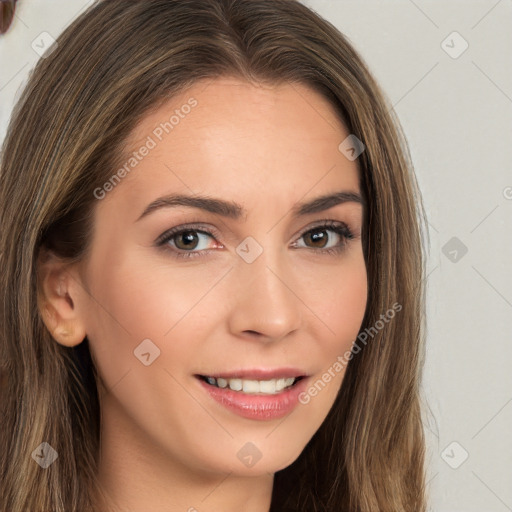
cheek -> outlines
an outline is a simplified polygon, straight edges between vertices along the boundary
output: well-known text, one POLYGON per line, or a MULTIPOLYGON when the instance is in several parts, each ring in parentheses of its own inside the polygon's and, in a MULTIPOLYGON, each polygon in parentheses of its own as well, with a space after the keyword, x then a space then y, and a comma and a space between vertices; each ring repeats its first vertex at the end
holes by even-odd
POLYGON ((332 290, 332 294, 333 300, 328 305, 330 317, 333 319, 333 330, 338 333, 344 338, 350 338, 355 339, 360 328, 366 308, 367 300, 367 277, 364 269, 358 269, 345 276, 343 281, 337 289, 332 290))
POLYGON ((340 266, 339 271, 333 273, 330 279, 326 279, 318 309, 323 312, 322 319, 329 329, 328 334, 318 338, 322 340, 321 347, 323 366, 319 376, 321 381, 316 387, 321 390, 325 385, 326 391, 322 393, 324 402, 332 404, 341 385, 348 362, 351 349, 359 333, 366 309, 368 292, 366 266, 361 252, 360 257, 353 260, 344 267, 340 266))
POLYGON ((219 316, 212 311, 208 319, 204 313, 203 303, 207 302, 211 310, 212 301, 204 301, 205 296, 213 289, 223 271, 207 273, 200 271, 198 267, 187 272, 168 265, 138 260, 136 251, 132 251, 132 257, 108 259, 116 262, 115 266, 91 265, 89 274, 95 277, 90 283, 89 314, 87 320, 87 333, 95 359, 107 385, 117 382, 131 367, 140 365, 134 353, 143 342, 150 347, 146 340, 150 340, 162 353, 171 349, 176 367, 184 367, 194 352, 194 339, 201 339, 200 331, 208 328, 208 321, 219 316), (192 324, 194 335, 190 335, 192 324))
POLYGON ((319 309, 322 313, 322 319, 329 328, 334 339, 338 340, 335 344, 339 350, 350 345, 356 338, 361 326, 366 309, 368 292, 366 266, 361 252, 358 256, 336 269, 323 279, 321 293, 317 295, 319 309))

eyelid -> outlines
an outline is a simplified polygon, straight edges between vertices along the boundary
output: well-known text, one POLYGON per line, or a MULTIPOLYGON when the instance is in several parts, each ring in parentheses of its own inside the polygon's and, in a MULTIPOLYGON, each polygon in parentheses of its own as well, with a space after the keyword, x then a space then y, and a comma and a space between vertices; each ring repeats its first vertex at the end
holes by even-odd
POLYGON ((336 228, 345 228, 350 234, 355 236, 355 234, 347 222, 330 219, 320 219, 322 220, 315 221, 305 229, 298 232, 298 237, 302 236, 310 231, 320 227, 336 228))

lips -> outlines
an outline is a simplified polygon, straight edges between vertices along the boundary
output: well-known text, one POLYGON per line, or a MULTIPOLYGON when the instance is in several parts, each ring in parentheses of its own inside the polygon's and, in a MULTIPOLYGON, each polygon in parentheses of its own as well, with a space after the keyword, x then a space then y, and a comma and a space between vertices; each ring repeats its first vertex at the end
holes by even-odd
POLYGON ((195 374, 196 377, 214 387, 239 392, 251 394, 265 394, 274 395, 290 388, 294 386, 297 382, 306 377, 305 373, 301 370, 294 368, 285 368, 263 369, 245 369, 219 373, 213 372, 210 374, 195 374))
MULTIPOLYGON (((256 393, 250 380, 232 378, 242 382, 242 390, 232 390, 228 385, 224 388, 208 383, 208 380, 217 378, 195 375, 197 382, 210 398, 225 408, 239 416, 254 420, 267 421, 281 418, 292 412, 299 404, 299 397, 309 385, 310 379, 305 377, 301 378, 286 377, 293 380, 293 385, 286 387, 280 391, 262 392, 260 388, 256 393), (243 389, 245 382, 250 382, 248 392, 243 389)), ((239 375, 243 374, 253 376, 259 372, 241 372, 225 373, 222 375, 239 375)), ((265 382, 267 386, 271 385, 266 381, 259 381, 260 384, 265 382)), ((276 371, 271 371, 270 375, 275 375, 276 371)), ((269 379, 276 381, 280 379, 269 379)))

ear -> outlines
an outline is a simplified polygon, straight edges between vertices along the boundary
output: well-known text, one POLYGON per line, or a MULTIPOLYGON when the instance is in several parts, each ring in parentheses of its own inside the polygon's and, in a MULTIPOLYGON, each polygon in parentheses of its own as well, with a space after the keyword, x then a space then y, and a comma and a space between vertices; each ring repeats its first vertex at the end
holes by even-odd
POLYGON ((42 318, 51 335, 58 343, 68 347, 76 346, 82 342, 86 336, 84 320, 81 316, 77 306, 79 294, 83 293, 83 287, 81 286, 79 273, 74 270, 71 264, 59 258, 49 250, 42 247, 37 260, 38 307, 42 318))

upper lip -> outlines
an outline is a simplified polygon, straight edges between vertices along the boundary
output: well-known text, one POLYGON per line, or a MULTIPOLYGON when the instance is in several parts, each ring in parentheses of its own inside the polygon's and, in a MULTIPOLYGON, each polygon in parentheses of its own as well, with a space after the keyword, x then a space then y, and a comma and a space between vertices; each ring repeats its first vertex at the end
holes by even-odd
POLYGON ((235 378, 259 380, 268 380, 277 378, 306 377, 307 373, 300 369, 288 367, 281 368, 264 368, 242 369, 227 371, 197 374, 198 376, 218 378, 231 379, 235 378))

